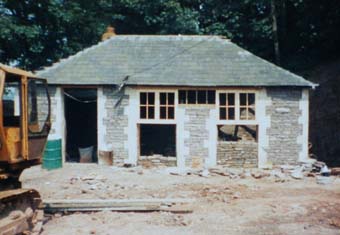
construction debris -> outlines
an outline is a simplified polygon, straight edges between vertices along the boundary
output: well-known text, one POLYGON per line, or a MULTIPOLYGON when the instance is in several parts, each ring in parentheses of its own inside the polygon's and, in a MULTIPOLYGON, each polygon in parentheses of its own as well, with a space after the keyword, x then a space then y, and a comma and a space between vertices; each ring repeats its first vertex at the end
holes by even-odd
POLYGON ((320 172, 323 166, 324 167, 326 164, 323 162, 319 161, 315 161, 313 164, 313 172, 320 172))
POLYGON ((321 168, 320 172, 322 176, 330 176, 330 172, 332 172, 328 169, 327 165, 325 165, 321 168))
POLYGON ((304 167, 303 166, 301 167, 296 168, 294 171, 293 170, 291 174, 292 178, 297 179, 303 179, 304 175, 303 174, 304 167))
POLYGON ((336 167, 338 168, 332 168, 331 171, 331 175, 336 176, 340 176, 340 167, 336 167))
POLYGON ((150 234, 151 229, 156 234, 251 234, 271 234, 274 227, 280 226, 280 233, 291 234, 293 228, 298 230, 294 233, 305 234, 337 234, 336 221, 330 226, 330 219, 339 218, 339 192, 340 178, 332 176, 326 178, 331 179, 331 185, 320 185, 316 182, 319 172, 313 172, 315 178, 306 177, 310 169, 304 166, 302 172, 305 177, 300 180, 293 180, 291 176, 292 171, 303 166, 273 166, 271 170, 255 169, 234 169, 220 166, 209 169, 209 177, 200 177, 204 169, 171 168, 143 169, 143 175, 138 174, 140 167, 122 168, 98 165, 66 164, 64 168, 53 171, 44 171, 37 167, 29 169, 25 175, 23 186, 37 188, 41 193, 46 210, 45 219, 50 218, 43 226, 43 231, 40 235, 71 234, 77 235, 88 234, 150 234), (250 226, 242 230, 236 230, 246 224, 250 226), (96 186, 97 190, 91 190, 91 186, 96 186), (47 178, 50 184, 45 184, 47 178), (80 193, 82 189, 87 193, 80 193), (130 213, 117 213, 121 211, 130 213))
POLYGON ((316 182, 319 184, 323 185, 327 185, 332 183, 332 178, 325 176, 317 176, 316 178, 316 182))

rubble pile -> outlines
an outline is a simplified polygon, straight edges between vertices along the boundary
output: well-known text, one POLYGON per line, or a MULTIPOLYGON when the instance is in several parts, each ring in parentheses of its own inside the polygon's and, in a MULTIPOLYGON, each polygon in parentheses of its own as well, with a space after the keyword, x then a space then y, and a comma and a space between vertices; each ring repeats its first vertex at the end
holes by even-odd
POLYGON ((232 168, 228 168, 223 166, 219 166, 207 169, 192 171, 192 170, 185 172, 188 174, 198 175, 202 177, 217 176, 224 176, 230 179, 243 179, 251 177, 255 179, 264 179, 262 178, 272 179, 276 182, 284 182, 288 181, 292 179, 297 180, 301 180, 307 177, 315 177, 317 183, 322 184, 328 184, 332 182, 331 175, 335 176, 340 175, 340 168, 336 168, 329 170, 325 163, 320 161, 316 161, 313 163, 302 163, 298 165, 284 165, 272 167, 272 169, 252 169, 232 168))

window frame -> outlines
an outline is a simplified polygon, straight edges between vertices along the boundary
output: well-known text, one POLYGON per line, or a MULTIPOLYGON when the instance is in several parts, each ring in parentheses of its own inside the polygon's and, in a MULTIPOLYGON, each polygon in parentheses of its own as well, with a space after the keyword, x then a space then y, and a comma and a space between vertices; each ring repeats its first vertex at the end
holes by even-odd
POLYGON ((222 125, 223 124, 254 124, 258 123, 258 117, 257 113, 258 105, 258 90, 252 89, 228 89, 224 90, 220 89, 222 90, 217 90, 216 96, 217 98, 216 100, 218 109, 217 110, 217 123, 222 125), (235 119, 229 120, 220 118, 220 100, 219 98, 220 94, 228 94, 226 93, 231 93, 235 94, 235 119), (255 99, 254 105, 249 106, 254 109, 255 113, 254 118, 252 119, 241 119, 240 116, 240 94, 243 93, 247 93, 254 94, 254 101, 255 99))
POLYGON ((178 89, 177 93, 178 99, 178 105, 187 105, 185 106, 192 105, 204 105, 215 106, 216 104, 216 99, 217 93, 218 93, 216 89, 211 89, 207 88, 209 89, 178 89), (199 92, 203 92, 201 91, 205 91, 205 103, 200 103, 199 100, 199 92), (195 92, 195 102, 193 103, 189 102, 189 92, 195 92), (183 103, 182 104, 181 99, 180 92, 184 92, 185 96, 185 102, 183 103), (210 99, 209 98, 209 92, 213 92, 214 94, 214 95, 211 100, 213 101, 213 103, 209 103, 210 99))
POLYGON ((239 101, 240 99, 239 106, 239 112, 240 114, 239 119, 242 120, 255 120, 256 118, 256 109, 255 111, 256 105, 256 98, 255 93, 249 92, 240 92, 239 95, 239 101), (254 103, 253 105, 249 105, 249 96, 250 94, 254 95, 254 103), (241 105, 241 95, 246 95, 246 103, 245 105, 241 105), (254 112, 254 118, 249 118, 250 116, 249 117, 250 109, 253 108, 254 112), (246 117, 244 118, 242 118, 241 111, 241 109, 245 109, 246 113, 246 117))
POLYGON ((219 103, 218 107, 219 115, 219 120, 236 120, 236 94, 232 92, 229 92, 225 93, 219 93, 218 96, 219 103), (230 105, 229 103, 229 99, 228 95, 233 95, 234 97, 234 105, 230 105), (233 109, 234 111, 234 117, 233 119, 229 118, 229 109, 233 109), (221 95, 225 95, 225 105, 222 105, 221 102, 221 95), (225 111, 225 117, 227 118, 223 119, 221 117, 221 109, 224 109, 225 111))
POLYGON ((159 92, 159 119, 162 120, 174 120, 175 118, 175 109, 176 103, 175 94, 176 96, 175 92, 168 92, 164 91, 166 92, 159 92), (162 118, 161 113, 161 109, 164 108, 165 108, 166 112, 165 118, 162 118), (169 104, 169 94, 172 94, 173 96, 173 104, 169 104), (173 108, 173 118, 169 118, 169 112, 170 108, 173 108), (165 104, 162 104, 161 101, 161 95, 164 94, 165 94, 165 104))
POLYGON ((139 93, 139 118, 142 120, 152 120, 156 119, 156 95, 157 93, 153 91, 142 91, 140 92, 139 93), (141 97, 143 93, 146 94, 146 100, 145 104, 142 104, 141 101, 141 97), (154 97, 153 104, 150 104, 149 101, 149 94, 153 94, 154 97), (154 109, 153 114, 153 118, 150 118, 149 115, 149 108, 153 108, 154 109), (145 114, 145 118, 143 118, 141 114, 141 109, 144 108, 146 109, 145 114))

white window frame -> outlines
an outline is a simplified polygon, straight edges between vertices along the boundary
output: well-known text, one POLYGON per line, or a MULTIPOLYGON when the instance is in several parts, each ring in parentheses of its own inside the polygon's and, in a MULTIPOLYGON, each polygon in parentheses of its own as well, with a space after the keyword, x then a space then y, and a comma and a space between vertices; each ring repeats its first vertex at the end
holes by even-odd
POLYGON ((228 89, 224 90, 216 90, 216 99, 217 119, 217 125, 224 125, 228 124, 233 125, 258 125, 258 96, 258 90, 250 89, 228 89), (220 106, 219 97, 221 93, 234 93, 235 95, 235 119, 233 120, 220 120, 219 110, 220 106), (240 93, 253 93, 255 96, 255 119, 251 120, 241 120, 240 117, 240 93))
POLYGON ((178 102, 178 100, 177 89, 156 89, 144 87, 142 88, 138 88, 138 109, 140 106, 140 93, 146 92, 150 92, 155 94, 155 118, 153 119, 142 119, 141 120, 140 115, 138 112, 138 117, 137 124, 177 124, 178 102), (174 93, 174 99, 175 97, 174 106, 174 119, 161 119, 160 116, 160 93, 174 93))

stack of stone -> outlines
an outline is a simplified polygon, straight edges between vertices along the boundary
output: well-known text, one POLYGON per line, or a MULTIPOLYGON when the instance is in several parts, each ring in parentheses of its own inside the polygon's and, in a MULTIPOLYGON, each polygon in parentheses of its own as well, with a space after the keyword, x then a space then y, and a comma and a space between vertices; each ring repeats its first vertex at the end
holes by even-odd
POLYGON ((258 160, 257 157, 258 153, 258 145, 256 142, 248 141, 221 141, 218 143, 217 160, 217 164, 222 165, 227 167, 244 168, 256 168, 258 160))
POLYGON ((139 165, 149 168, 150 167, 175 167, 177 162, 176 157, 169 156, 169 157, 157 154, 149 156, 140 156, 138 162, 139 165))

